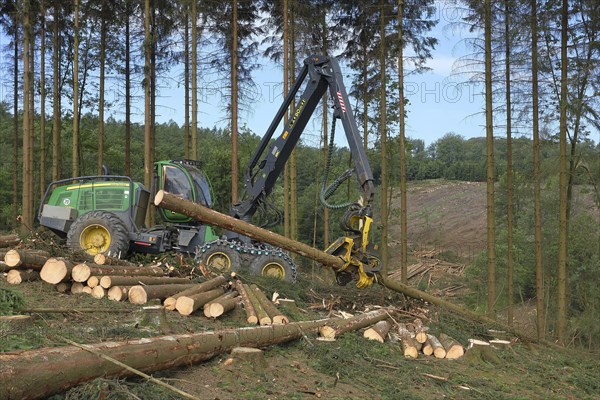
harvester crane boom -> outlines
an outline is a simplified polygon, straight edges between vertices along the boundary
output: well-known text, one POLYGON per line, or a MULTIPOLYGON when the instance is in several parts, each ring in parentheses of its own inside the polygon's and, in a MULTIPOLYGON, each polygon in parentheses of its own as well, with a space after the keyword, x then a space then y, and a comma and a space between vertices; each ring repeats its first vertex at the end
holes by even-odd
POLYGON ((325 56, 312 56, 307 58, 292 88, 284 100, 249 163, 244 178, 244 194, 241 202, 232 207, 232 216, 249 222, 260 204, 271 192, 278 178, 323 95, 328 89, 333 100, 333 118, 341 120, 354 162, 356 176, 363 193, 363 205, 369 209, 373 199, 374 191, 373 177, 344 84, 342 75, 337 59, 325 56), (282 134, 269 146, 276 131, 287 110, 306 80, 306 86, 298 102, 294 113, 285 126, 282 134))

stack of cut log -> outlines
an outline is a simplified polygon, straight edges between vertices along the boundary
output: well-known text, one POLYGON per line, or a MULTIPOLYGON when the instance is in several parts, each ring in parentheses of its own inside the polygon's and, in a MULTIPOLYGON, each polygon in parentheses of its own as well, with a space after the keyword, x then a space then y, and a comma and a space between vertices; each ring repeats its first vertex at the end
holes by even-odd
POLYGON ((23 282, 34 281, 40 279, 40 272, 44 264, 51 255, 44 251, 38 250, 16 249, 0 250, 0 258, 3 262, 0 266, 0 272, 7 272, 6 279, 9 284, 19 284, 23 282))
MULTIPOLYGON (((363 336, 368 339, 378 341, 383 343, 389 338, 400 342, 404 356, 408 358, 417 358, 421 355, 430 356, 437 358, 455 359, 464 356, 464 348, 460 343, 442 332, 439 336, 435 336, 429 333, 429 328, 423 325, 421 320, 417 319, 411 323, 396 323, 392 331, 393 324, 390 319, 382 319, 377 321, 362 321, 360 327, 370 327, 364 331, 363 336)), ((321 327, 319 331, 322 340, 331 341, 335 340, 336 336, 346 332, 344 324, 336 327, 328 326, 321 327)), ((352 317, 347 320, 346 326, 352 326, 357 329, 356 317, 352 317)))

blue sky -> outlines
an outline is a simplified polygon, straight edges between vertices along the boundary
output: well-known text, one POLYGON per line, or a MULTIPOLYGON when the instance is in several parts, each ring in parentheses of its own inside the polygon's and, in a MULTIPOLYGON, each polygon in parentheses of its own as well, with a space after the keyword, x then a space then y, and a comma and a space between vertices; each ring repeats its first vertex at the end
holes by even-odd
MULTIPOLYGON (((436 2, 436 17, 440 22, 431 34, 439 39, 439 43, 427 65, 432 70, 421 74, 408 75, 405 79, 405 94, 409 101, 406 135, 410 137, 421 139, 430 144, 448 132, 454 132, 469 137, 483 136, 482 94, 483 86, 479 84, 460 84, 465 77, 458 78, 452 75, 452 68, 456 59, 468 51, 461 44, 464 37, 475 35, 460 29, 450 29, 451 25, 461 19, 455 8, 445 1, 436 2)), ((265 59, 260 59, 262 67, 254 72, 255 84, 251 99, 244 112, 240 112, 239 125, 244 126, 261 136, 266 130, 282 101, 282 69, 265 59)), ((181 68, 176 68, 168 75, 159 79, 160 93, 157 103, 157 122, 168 122, 172 120, 181 126, 184 122, 184 91, 179 78, 181 68)), ((201 127, 225 127, 229 124, 224 106, 228 100, 222 97, 220 88, 208 86, 200 88, 198 123, 201 127)), ((3 71, 0 88, 0 98, 10 103, 12 99, 11 69, 5 69, 10 60, 0 59, 3 71)), ((315 117, 308 125, 302 139, 308 145, 319 146, 321 118, 315 117)), ((117 76, 107 83, 106 101, 122 102, 122 84, 117 76)), ((141 85, 134 85, 134 122, 143 123, 143 102, 141 85)), ((105 113, 117 119, 124 119, 122 105, 105 113)), ((8 45, 8 39, 0 34, 0 46, 8 45)), ((396 135, 397 127, 389 135, 396 135)), ((347 85, 352 80, 348 77, 345 81, 347 85)), ((344 145, 344 141, 340 139, 337 144, 344 145)), ((62 104, 66 109, 71 107, 67 104, 62 104)), ((347 75, 352 71, 344 70, 347 75)), ((2 57, 6 57, 7 53, 2 53, 2 57)))

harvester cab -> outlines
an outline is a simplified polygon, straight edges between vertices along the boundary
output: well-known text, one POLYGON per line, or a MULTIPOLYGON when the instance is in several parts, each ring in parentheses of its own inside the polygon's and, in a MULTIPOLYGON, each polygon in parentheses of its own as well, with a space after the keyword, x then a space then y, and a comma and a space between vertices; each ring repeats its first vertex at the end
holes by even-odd
MULTIPOLYGON (((202 225, 183 215, 160 209, 157 213, 165 224, 148 228, 145 224, 146 215, 151 198, 151 192, 141 183, 133 181, 130 177, 113 175, 99 175, 72 178, 52 182, 47 189, 38 213, 40 223, 67 241, 67 245, 73 250, 82 250, 91 255, 102 253, 120 257, 131 251, 143 253, 157 253, 172 250, 193 254, 198 246, 218 238, 210 227, 202 225)), ((196 202, 208 207, 212 207, 212 195, 209 182, 197 162, 172 160, 156 162, 154 167, 153 192, 158 189, 166 190, 188 200, 196 202)))

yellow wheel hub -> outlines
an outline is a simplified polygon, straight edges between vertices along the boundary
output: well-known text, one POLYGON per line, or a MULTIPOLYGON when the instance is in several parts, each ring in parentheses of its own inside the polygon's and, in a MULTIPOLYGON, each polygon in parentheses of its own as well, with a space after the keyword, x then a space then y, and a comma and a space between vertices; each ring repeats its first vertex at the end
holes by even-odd
POLYGON ((281 264, 277 262, 270 262, 266 264, 265 265, 262 270, 262 275, 265 276, 269 276, 281 279, 285 279, 285 270, 282 264, 281 264))
POLYGON ((232 263, 230 257, 226 253, 222 252, 215 252, 208 257, 206 263, 206 267, 211 270, 216 270, 223 273, 228 272, 231 268, 232 263))
POLYGON ((80 247, 86 251, 89 255, 95 255, 107 251, 111 243, 111 236, 108 230, 103 225, 94 224, 85 228, 80 235, 80 247))

